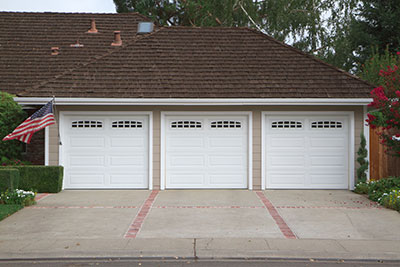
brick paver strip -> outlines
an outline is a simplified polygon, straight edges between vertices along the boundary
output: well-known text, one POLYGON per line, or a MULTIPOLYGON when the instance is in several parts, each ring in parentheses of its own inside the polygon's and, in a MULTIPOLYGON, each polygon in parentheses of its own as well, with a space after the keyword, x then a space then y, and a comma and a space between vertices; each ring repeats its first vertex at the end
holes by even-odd
POLYGON ((153 190, 150 195, 146 200, 143 205, 142 205, 140 210, 134 219, 124 237, 127 238, 136 238, 136 237, 139 232, 144 221, 144 220, 148 214, 155 200, 155 199, 159 192, 159 190, 153 190))
POLYGON ((289 239, 296 239, 295 235, 289 227, 273 205, 260 190, 259 192, 255 192, 264 205, 269 212, 272 217, 275 221, 284 236, 289 239))
POLYGON ((49 196, 50 195, 52 194, 46 193, 40 193, 36 195, 35 200, 36 201, 38 202, 39 201, 49 196))

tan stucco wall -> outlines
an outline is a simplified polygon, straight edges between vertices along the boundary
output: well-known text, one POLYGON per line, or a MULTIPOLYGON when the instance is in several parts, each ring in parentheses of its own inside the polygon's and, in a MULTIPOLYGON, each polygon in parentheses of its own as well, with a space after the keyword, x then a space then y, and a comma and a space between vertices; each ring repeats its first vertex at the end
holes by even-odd
MULTIPOLYGON (((360 141, 360 134, 363 130, 363 110, 362 106, 66 106, 62 107, 58 107, 57 111, 153 111, 153 189, 159 189, 160 185, 160 123, 161 111, 252 111, 253 118, 252 122, 253 126, 253 144, 252 148, 253 152, 253 190, 261 189, 261 142, 262 138, 261 133, 262 111, 350 111, 354 111, 355 127, 355 153, 357 152, 360 141)), ((51 125, 49 133, 49 165, 58 165, 58 131, 56 125, 51 125)))

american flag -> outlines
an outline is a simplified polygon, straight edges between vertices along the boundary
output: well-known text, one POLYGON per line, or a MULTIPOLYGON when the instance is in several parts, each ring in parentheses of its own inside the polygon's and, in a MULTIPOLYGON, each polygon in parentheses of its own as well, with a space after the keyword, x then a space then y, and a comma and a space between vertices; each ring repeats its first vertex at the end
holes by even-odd
POLYGON ((33 134, 38 131, 50 125, 55 124, 55 121, 53 113, 53 101, 50 101, 44 106, 28 118, 22 123, 10 134, 3 138, 3 141, 11 140, 16 139, 29 144, 33 134))

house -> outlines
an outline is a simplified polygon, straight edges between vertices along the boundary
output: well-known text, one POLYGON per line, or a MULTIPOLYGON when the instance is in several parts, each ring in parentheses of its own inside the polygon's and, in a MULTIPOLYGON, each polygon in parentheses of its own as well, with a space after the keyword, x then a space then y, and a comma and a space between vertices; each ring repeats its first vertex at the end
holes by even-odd
POLYGON ((38 154, 42 147, 44 164, 65 166, 64 189, 89 188, 198 189, 202 188, 283 189, 353 189, 355 181, 355 154, 359 145, 361 132, 368 133, 364 120, 372 86, 360 79, 257 31, 246 28, 149 27, 149 19, 138 14, 0 13, 0 57, 0 89, 17 95, 16 101, 27 108, 38 107, 55 97, 55 112, 58 124, 47 129, 28 146, 28 153, 38 154))

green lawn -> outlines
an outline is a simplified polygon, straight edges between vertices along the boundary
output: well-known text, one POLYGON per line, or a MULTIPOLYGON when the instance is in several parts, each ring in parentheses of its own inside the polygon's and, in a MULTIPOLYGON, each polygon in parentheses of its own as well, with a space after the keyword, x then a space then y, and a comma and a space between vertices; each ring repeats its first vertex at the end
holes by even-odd
POLYGON ((14 213, 23 208, 23 205, 13 204, 6 205, 2 204, 0 204, 0 221, 14 213))

